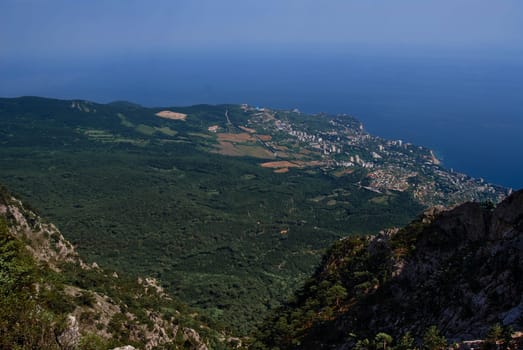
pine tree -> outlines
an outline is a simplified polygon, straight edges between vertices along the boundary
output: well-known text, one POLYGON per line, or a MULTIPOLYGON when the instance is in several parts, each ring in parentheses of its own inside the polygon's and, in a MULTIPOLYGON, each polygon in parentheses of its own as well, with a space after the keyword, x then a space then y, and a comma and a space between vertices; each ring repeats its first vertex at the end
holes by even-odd
POLYGON ((368 339, 364 339, 362 340, 358 340, 358 342, 356 344, 354 349, 357 350, 369 350, 371 347, 370 341, 368 339))
POLYGON ((412 336, 410 332, 405 333, 400 339, 398 344, 395 348, 395 350, 413 350, 417 349, 416 345, 415 344, 415 340, 412 336))
POLYGON ((441 335, 439 329, 435 326, 430 326, 427 330, 423 337, 424 349, 429 350, 444 350, 447 345, 447 341, 445 337, 441 335))
POLYGON ((482 346, 482 349, 487 350, 493 349, 497 349, 497 345, 498 341, 500 341, 503 335, 503 329, 502 327, 499 323, 495 323, 489 330, 486 335, 485 340, 485 341, 482 346))
POLYGON ((376 346, 378 349, 382 349, 385 350, 389 347, 386 347, 393 342, 393 337, 386 333, 380 332, 375 337, 376 346))

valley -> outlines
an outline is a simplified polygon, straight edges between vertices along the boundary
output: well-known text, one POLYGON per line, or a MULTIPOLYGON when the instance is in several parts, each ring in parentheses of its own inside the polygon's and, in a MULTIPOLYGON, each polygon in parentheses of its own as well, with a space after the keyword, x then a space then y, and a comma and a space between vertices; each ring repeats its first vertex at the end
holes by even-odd
POLYGON ((327 248, 334 242, 346 236, 376 233, 385 228, 405 225, 427 206, 438 204, 450 206, 468 200, 497 202, 509 193, 506 189, 445 169, 428 149, 398 141, 385 140, 367 133, 360 122, 349 116, 309 115, 294 111, 279 111, 242 105, 202 105, 187 107, 147 108, 125 102, 102 104, 79 100, 69 101, 26 97, 0 100, 0 181, 54 222, 87 260, 133 275, 146 275, 156 277, 167 290, 237 334, 249 334, 264 316, 292 294, 312 272, 327 248))

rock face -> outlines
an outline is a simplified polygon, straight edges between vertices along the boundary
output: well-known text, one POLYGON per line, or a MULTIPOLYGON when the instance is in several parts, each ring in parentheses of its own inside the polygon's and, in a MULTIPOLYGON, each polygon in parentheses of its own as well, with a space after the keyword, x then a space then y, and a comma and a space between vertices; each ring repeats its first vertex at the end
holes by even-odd
MULTIPOLYGON (((24 206, 22 202, 10 195, 4 188, 0 186, 0 222, 9 235, 18 241, 22 242, 21 249, 25 248, 31 253, 34 263, 34 268, 49 272, 44 276, 66 276, 76 284, 48 282, 44 279, 36 282, 34 288, 36 294, 30 297, 43 303, 36 305, 34 312, 47 311, 56 315, 58 320, 63 320, 63 327, 52 327, 55 331, 55 336, 48 343, 59 349, 77 349, 83 343, 95 340, 100 344, 139 344, 139 349, 174 348, 182 346, 187 349, 207 350, 209 343, 220 343, 221 348, 227 348, 227 344, 221 344, 226 335, 210 328, 198 319, 196 314, 184 314, 174 308, 180 307, 182 311, 186 307, 175 300, 164 291, 156 279, 152 278, 127 279, 104 270, 95 263, 88 265, 81 259, 71 243, 67 241, 53 224, 47 223, 33 211, 24 206), (173 314, 167 317, 162 308, 171 309, 173 314), (129 301, 142 306, 132 308, 128 305, 129 301), (44 295, 56 295, 51 302, 44 295), (202 336, 198 331, 204 331, 207 336, 202 336), (61 305, 59 311, 55 305, 61 305)), ((117 349, 136 349, 128 345, 117 349)), ((5 321, 0 314, 0 325, 5 321)), ((28 313, 32 310, 20 310, 28 313)), ((23 343, 14 345, 30 345, 23 343)), ((51 321, 57 324, 61 322, 51 321)))
POLYGON ((71 243, 66 240, 58 229, 52 224, 44 222, 39 216, 32 211, 25 208, 19 200, 4 193, 0 199, 0 215, 11 218, 10 232, 24 242, 27 248, 38 261, 46 263, 53 269, 58 270, 57 264, 70 263, 79 263, 83 268, 88 268, 78 255, 71 243))
POLYGON ((378 332, 385 332, 398 338, 408 331, 419 339, 430 325, 436 325, 449 340, 458 341, 483 338, 490 327, 497 322, 520 331, 523 320, 523 190, 513 194, 495 208, 486 204, 466 203, 451 210, 432 210, 405 228, 398 231, 391 230, 370 238, 349 238, 340 242, 333 247, 314 276, 296 296, 296 300, 285 307, 271 321, 274 329, 263 336, 266 344, 280 343, 282 348, 317 349, 322 348, 350 348, 357 338, 373 338, 378 332))
POLYGON ((489 327, 496 322, 502 321, 517 327, 522 326, 516 323, 521 315, 520 303, 523 292, 523 282, 520 277, 523 272, 523 232, 521 227, 523 210, 523 192, 518 192, 493 211, 487 210, 476 203, 468 203, 442 214, 424 229, 418 236, 413 253, 401 259, 404 265, 402 272, 394 279, 384 285, 379 292, 383 297, 383 302, 376 303, 366 319, 371 329, 378 329, 396 333, 409 331, 419 334, 431 324, 436 324, 451 339, 482 337, 489 327))
POLYGON ((65 330, 59 335, 57 339, 61 349, 75 349, 79 344, 81 336, 79 330, 79 326, 75 316, 69 315, 67 319, 67 326, 65 330))

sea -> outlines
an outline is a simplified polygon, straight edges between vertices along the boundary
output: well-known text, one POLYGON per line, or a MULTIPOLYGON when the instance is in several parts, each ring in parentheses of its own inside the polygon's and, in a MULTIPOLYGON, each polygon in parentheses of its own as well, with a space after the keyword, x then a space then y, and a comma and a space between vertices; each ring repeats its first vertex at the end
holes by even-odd
POLYGON ((523 61, 521 57, 483 52, 477 55, 384 53, 380 52, 335 52, 299 51, 273 52, 262 49, 253 51, 223 51, 123 53, 106 57, 93 57, 53 59, 48 58, 0 59, 0 97, 31 95, 71 99, 77 98, 103 102, 125 100, 148 106, 176 106, 198 104, 246 103, 255 106, 279 109, 297 109, 309 113, 349 114, 361 120, 370 133, 389 139, 401 140, 433 149, 445 167, 497 184, 516 189, 523 188, 523 61))

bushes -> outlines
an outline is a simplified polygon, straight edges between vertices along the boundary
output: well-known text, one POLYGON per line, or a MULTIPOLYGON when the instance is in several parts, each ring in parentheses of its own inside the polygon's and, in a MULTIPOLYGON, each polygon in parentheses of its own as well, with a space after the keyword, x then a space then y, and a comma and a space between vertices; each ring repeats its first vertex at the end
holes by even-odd
POLYGON ((79 343, 78 350, 105 350, 111 348, 111 346, 110 341, 107 340, 101 337, 90 333, 85 335, 81 338, 79 343))
POLYGON ((48 299, 44 296, 33 297, 36 295, 34 286, 37 281, 36 264, 21 242, 9 234, 4 217, 0 217, 0 348, 4 349, 15 348, 35 348, 56 349, 58 345, 55 340, 55 334, 59 333, 63 324, 62 319, 47 308, 48 299))

